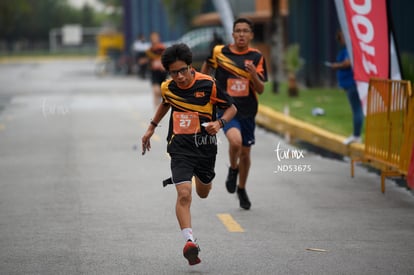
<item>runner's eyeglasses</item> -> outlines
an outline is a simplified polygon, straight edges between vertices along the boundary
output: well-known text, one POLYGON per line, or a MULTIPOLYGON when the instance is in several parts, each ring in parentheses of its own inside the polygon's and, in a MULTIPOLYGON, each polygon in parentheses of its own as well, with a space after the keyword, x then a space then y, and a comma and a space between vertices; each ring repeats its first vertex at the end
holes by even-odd
POLYGON ((235 28, 234 33, 239 34, 243 34, 241 33, 246 34, 247 34, 251 32, 251 30, 247 29, 236 29, 235 28))
POLYGON ((178 70, 170 70, 169 73, 170 75, 175 77, 179 75, 177 74, 182 74, 182 75, 188 72, 188 71, 190 67, 189 66, 185 66, 187 67, 184 67, 178 70))

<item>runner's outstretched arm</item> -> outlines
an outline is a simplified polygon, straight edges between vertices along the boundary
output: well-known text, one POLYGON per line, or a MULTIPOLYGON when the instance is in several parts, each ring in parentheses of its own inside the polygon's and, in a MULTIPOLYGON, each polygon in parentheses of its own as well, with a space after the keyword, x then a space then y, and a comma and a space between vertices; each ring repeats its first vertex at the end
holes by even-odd
POLYGON ((142 139, 142 155, 144 155, 146 151, 151 149, 150 139, 154 133, 155 129, 158 125, 159 123, 165 115, 169 110, 171 106, 167 103, 161 103, 158 107, 153 118, 150 123, 146 132, 143 136, 142 139))

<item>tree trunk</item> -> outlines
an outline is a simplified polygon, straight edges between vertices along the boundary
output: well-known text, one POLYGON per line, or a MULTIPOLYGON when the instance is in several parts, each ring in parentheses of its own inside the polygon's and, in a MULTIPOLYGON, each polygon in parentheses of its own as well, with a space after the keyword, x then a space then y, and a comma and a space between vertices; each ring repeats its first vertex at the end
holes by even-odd
POLYGON ((289 73, 288 80, 288 96, 291 97, 296 97, 300 94, 299 93, 296 80, 296 75, 293 73, 289 73))

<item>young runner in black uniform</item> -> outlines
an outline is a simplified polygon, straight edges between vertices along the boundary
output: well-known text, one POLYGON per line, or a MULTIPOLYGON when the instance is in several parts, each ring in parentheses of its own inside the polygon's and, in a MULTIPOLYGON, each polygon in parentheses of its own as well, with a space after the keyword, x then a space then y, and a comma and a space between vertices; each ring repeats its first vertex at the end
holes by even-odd
POLYGON ((258 95, 264 92, 264 82, 267 81, 267 74, 265 61, 263 56, 259 50, 250 47, 250 43, 253 38, 253 23, 249 20, 245 18, 238 18, 233 25, 233 44, 216 46, 211 55, 204 64, 201 71, 204 73, 209 73, 211 68, 215 70, 215 76, 217 84, 220 88, 226 90, 233 99, 238 110, 237 114, 223 129, 229 142, 229 157, 230 165, 226 183, 226 187, 229 193, 235 193, 237 188, 237 194, 240 201, 240 207, 247 210, 252 206, 246 192, 246 187, 247 179, 251 163, 250 153, 251 147, 255 142, 255 118, 258 108, 258 95), (237 186, 237 178, 239 175, 239 182, 237 186))
POLYGON ((171 108, 169 126, 167 150, 171 157, 171 167, 172 177, 163 183, 174 183, 177 191, 176 212, 179 225, 186 243, 183 252, 190 265, 198 264, 200 260, 198 256, 199 249, 193 238, 190 209, 192 197, 192 179, 194 175, 196 191, 200 198, 206 198, 209 193, 215 173, 214 171, 217 148, 216 134, 225 124, 233 118, 237 111, 230 97, 215 85, 215 81, 209 76, 197 72, 191 67, 192 59, 192 53, 186 44, 176 44, 166 49, 162 56, 162 63, 172 78, 162 83, 161 88, 163 102, 158 107, 154 116, 146 132, 142 138, 142 147, 143 153, 151 148, 150 139, 157 125, 171 108), (216 116, 216 107, 223 109, 223 116, 218 120, 216 116))

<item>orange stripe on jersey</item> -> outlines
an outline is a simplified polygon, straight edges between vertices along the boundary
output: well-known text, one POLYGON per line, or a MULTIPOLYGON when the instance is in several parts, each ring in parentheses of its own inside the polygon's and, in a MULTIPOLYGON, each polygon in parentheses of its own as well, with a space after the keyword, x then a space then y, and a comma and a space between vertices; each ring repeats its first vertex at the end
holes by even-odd
POLYGON ((194 76, 194 80, 190 86, 182 90, 173 83, 171 79, 166 81, 162 83, 161 88, 162 97, 164 101, 170 104, 174 107, 180 110, 185 111, 189 111, 198 112, 200 116, 204 116, 211 120, 213 113, 213 104, 219 100, 216 97, 216 90, 214 80, 210 76, 195 72, 194 76), (205 91, 201 91, 201 92, 197 90, 199 82, 204 80, 211 81, 211 86, 205 91), (195 95, 206 94, 204 93, 208 92, 210 97, 205 104, 200 102, 205 102, 202 96, 199 100, 199 97, 195 95), (173 92, 180 92, 187 93, 187 97, 181 96, 173 92), (193 102, 188 102, 190 101, 188 97, 190 94, 195 96, 192 99, 193 102), (170 85, 174 85, 172 86, 175 87, 174 91, 170 90, 170 85), (189 90, 192 93, 188 94, 189 90), (210 94, 211 91, 214 94, 210 94))
POLYGON ((226 101, 217 97, 217 87, 215 83, 214 84, 212 90, 212 95, 211 93, 210 101, 212 104, 221 103, 225 103, 226 101))
POLYGON ((251 78, 250 74, 246 71, 245 70, 240 68, 230 59, 223 54, 221 53, 219 53, 216 57, 217 62, 218 66, 222 67, 224 69, 233 75, 237 75, 239 76, 250 80, 251 78))
POLYGON ((259 76, 261 80, 264 80, 265 76, 264 75, 265 70, 264 67, 264 61, 263 56, 259 61, 256 67, 256 71, 259 76))

